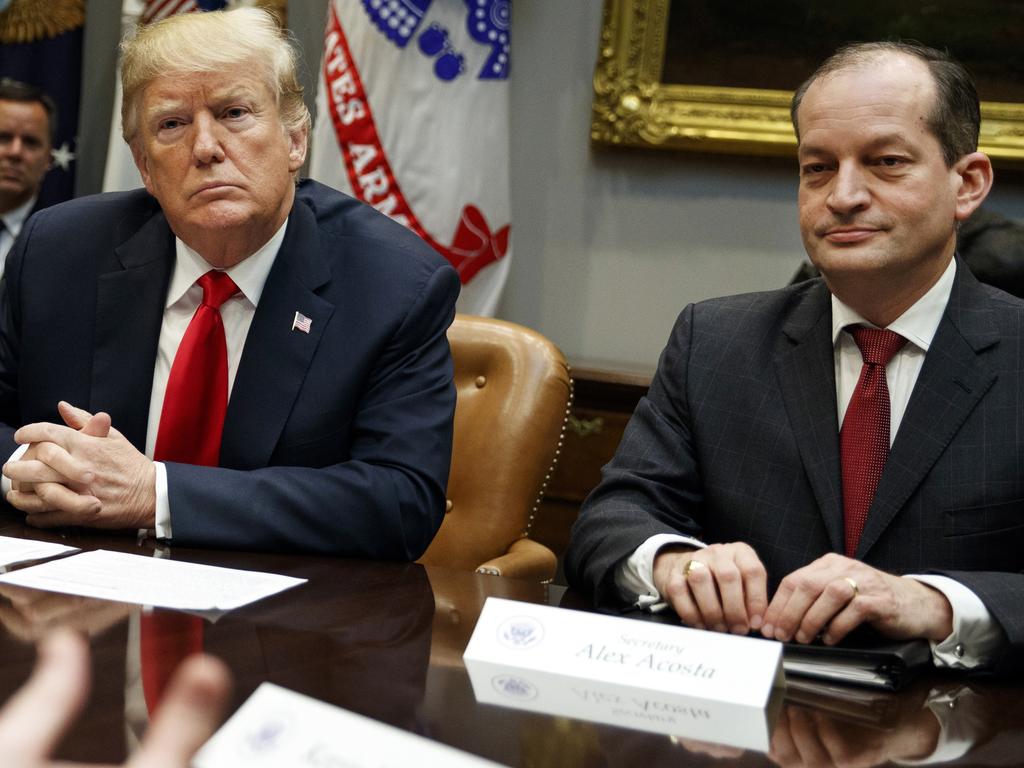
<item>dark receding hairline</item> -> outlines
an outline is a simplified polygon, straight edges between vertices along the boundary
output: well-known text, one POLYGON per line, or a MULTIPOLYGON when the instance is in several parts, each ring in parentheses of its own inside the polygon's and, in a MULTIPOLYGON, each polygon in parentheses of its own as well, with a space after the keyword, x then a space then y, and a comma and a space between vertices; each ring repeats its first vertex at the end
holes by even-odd
POLYGON ((871 66, 891 55, 903 55, 922 62, 928 70, 933 87, 933 104, 926 118, 929 129, 939 142, 947 166, 951 166, 961 157, 977 150, 980 127, 980 105, 974 84, 967 70, 947 53, 912 41, 883 41, 867 43, 853 43, 843 46, 821 64, 815 72, 796 89, 791 104, 791 119, 798 141, 800 137, 798 118, 799 108, 809 88, 817 81, 839 72, 871 66))

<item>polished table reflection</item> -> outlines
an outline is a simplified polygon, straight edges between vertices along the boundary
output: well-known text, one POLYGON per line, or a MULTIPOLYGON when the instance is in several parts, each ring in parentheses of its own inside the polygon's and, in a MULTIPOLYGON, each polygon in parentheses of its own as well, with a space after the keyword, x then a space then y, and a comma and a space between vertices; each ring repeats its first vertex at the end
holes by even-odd
MULTIPOLYGON (((461 657, 487 596, 582 608, 583 600, 562 588, 437 567, 311 556, 169 548, 161 554, 176 560, 270 572, 309 579, 306 584, 229 613, 204 627, 204 649, 227 662, 235 681, 231 710, 241 705, 264 680, 506 765, 539 768, 562 766, 804 766, 908 764, 934 752, 933 765, 1018 765, 1024 762, 1024 684, 932 672, 898 695, 851 688, 822 693, 799 684, 789 687, 774 722, 771 753, 763 754, 702 742, 477 703, 461 657)), ((93 688, 85 712, 64 740, 58 756, 77 760, 121 762, 138 730, 130 698, 130 638, 140 607, 0 585, 0 700, 5 700, 27 677, 34 661, 34 640, 56 625, 72 626, 90 637, 93 656, 93 688)), ((157 545, 128 536, 86 532, 40 532, 12 518, 0 518, 0 534, 59 542, 89 550, 98 548, 152 555, 157 545)))

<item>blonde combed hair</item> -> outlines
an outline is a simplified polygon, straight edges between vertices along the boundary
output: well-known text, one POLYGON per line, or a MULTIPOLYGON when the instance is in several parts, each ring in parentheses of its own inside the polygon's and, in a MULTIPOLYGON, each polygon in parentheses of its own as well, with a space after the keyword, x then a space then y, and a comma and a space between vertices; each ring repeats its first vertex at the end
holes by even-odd
POLYGON ((121 44, 122 136, 130 146, 136 140, 138 131, 139 101, 146 86, 157 77, 221 71, 228 67, 247 64, 257 71, 275 96, 282 124, 289 134, 309 127, 311 119, 303 98, 303 89, 297 78, 298 52, 291 36, 279 26, 273 15, 260 8, 240 8, 227 11, 184 13, 141 27, 121 44))

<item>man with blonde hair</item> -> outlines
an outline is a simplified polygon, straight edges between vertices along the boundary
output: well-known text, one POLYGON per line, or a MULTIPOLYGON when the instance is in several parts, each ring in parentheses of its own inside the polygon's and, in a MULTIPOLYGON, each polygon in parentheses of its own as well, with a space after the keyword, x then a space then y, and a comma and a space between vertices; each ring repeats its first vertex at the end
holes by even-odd
POLYGON ((6 498, 33 525, 147 529, 176 544, 255 549, 286 549, 413 560, 425 550, 443 518, 454 406, 451 359, 446 337, 460 283, 454 270, 415 235, 361 203, 312 181, 295 182, 306 156, 309 118, 295 74, 295 51, 272 17, 257 8, 176 16, 143 28, 123 45, 123 129, 146 189, 84 198, 43 212, 29 221, 11 256, 0 312, 0 415, 3 437, 18 454, 5 467, 6 498))

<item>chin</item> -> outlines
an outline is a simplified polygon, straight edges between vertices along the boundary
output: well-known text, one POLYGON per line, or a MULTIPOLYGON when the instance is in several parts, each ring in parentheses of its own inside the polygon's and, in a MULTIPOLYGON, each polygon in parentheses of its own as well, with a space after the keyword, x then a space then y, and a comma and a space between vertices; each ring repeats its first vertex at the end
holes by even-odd
POLYGON ((209 230, 215 230, 230 229, 250 225, 254 219, 252 212, 234 205, 213 204, 204 208, 197 216, 193 217, 193 223, 197 227, 209 230))
POLYGON ((886 265, 886 259, 884 255, 856 249, 849 249, 837 252, 831 252, 825 256, 817 255, 811 258, 812 263, 824 274, 854 274, 868 272, 873 272, 884 269, 886 265))

